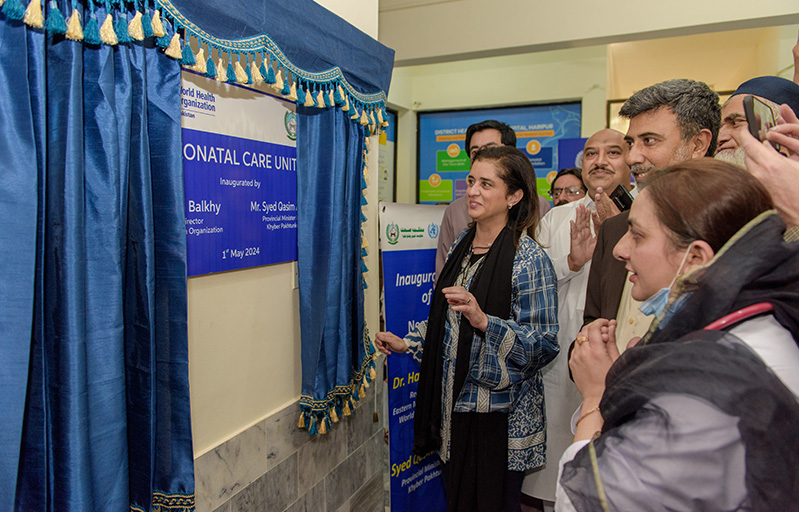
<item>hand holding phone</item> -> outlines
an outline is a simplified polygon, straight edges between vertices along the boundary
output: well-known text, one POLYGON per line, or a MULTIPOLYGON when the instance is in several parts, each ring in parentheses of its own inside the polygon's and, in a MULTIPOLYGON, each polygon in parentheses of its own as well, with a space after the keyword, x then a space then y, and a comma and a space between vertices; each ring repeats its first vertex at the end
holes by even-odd
POLYGON ((619 209, 622 212, 630 209, 632 205, 633 199, 632 195, 629 192, 623 185, 618 185, 609 196, 610 198, 619 209))
MULTIPOLYGON (((743 99, 743 106, 745 115, 750 133, 756 138, 761 141, 767 140, 767 136, 768 130, 776 125, 776 123, 773 112, 769 106, 761 100, 754 96, 750 95, 746 95, 743 99)), ((778 152, 780 150, 780 145, 773 142, 770 142, 778 152)))

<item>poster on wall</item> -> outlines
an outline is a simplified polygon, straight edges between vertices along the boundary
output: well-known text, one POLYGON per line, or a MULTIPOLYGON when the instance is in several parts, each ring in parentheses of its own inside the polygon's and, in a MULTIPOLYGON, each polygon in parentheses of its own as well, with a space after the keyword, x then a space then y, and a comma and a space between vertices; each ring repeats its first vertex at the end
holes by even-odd
MULTIPOLYGON (((439 232, 445 206, 415 205, 380 203, 380 246, 382 253, 386 329, 402 338, 428 317, 435 273, 435 258, 439 232)), ((391 508, 392 512, 445 511, 446 505, 441 477, 440 461, 436 451, 421 457, 412 454, 415 402, 420 365, 408 353, 390 355, 387 360, 389 448, 391 508)))
MULTIPOLYGON (((563 138, 558 141, 558 158, 559 166, 558 170, 566 168, 581 168, 583 151, 587 138, 563 138)), ((554 175, 552 177, 554 180, 554 175)))
POLYGON ((395 173, 396 165, 396 150, 397 114, 391 110, 387 110, 387 119, 389 124, 379 136, 378 157, 379 174, 378 177, 378 201, 393 202, 396 200, 396 177, 395 173))
POLYGON ((517 139, 517 146, 530 160, 536 172, 536 181, 539 194, 545 197, 549 189, 548 174, 559 171, 558 152, 558 141, 563 138, 579 138, 581 134, 581 103, 570 103, 462 111, 424 112, 418 114, 418 197, 421 204, 447 203, 464 195, 466 191, 466 179, 470 164, 468 154, 464 147, 466 130, 470 125, 486 120, 493 119, 506 123, 514 129, 517 139))
POLYGON ((188 275, 192 276, 297 260, 296 145, 297 121, 294 104, 250 88, 216 81, 189 71, 183 71, 181 104, 188 275))

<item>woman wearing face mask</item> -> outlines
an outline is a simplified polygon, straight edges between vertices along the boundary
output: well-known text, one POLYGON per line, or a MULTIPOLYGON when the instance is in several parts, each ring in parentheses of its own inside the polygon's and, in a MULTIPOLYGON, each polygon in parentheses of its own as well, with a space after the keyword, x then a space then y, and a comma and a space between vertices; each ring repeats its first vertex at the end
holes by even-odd
POLYGON ((474 223, 455 242, 436 284, 428 320, 403 339, 387 331, 376 334, 376 347, 384 353, 410 351, 421 364, 414 420, 414 454, 425 455, 436 450, 445 464, 443 473, 449 511, 519 511, 523 471, 543 465, 545 458, 545 426, 541 369, 557 355, 557 282, 553 266, 541 247, 527 234, 535 231, 538 215, 533 169, 528 158, 515 147, 501 146, 482 149, 474 155, 467 183, 468 212, 474 223))
POLYGON ((766 188, 745 171, 711 158, 680 163, 656 174, 632 204, 628 232, 613 251, 631 273, 632 296, 656 317, 648 333, 638 345, 619 356, 615 341, 615 320, 597 320, 581 332, 569 363, 584 401, 575 425, 575 442, 562 456, 556 510, 787 510, 799 504, 799 446, 793 435, 799 426, 799 243, 784 241, 785 225, 773 208, 766 188))

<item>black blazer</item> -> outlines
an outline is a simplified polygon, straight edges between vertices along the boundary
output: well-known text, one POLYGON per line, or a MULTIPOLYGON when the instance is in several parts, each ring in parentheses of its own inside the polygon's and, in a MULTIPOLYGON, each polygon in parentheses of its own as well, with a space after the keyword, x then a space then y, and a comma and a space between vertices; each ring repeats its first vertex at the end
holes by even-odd
POLYGON ((584 314, 584 326, 598 318, 615 319, 617 314, 627 274, 624 262, 617 260, 613 257, 613 249, 626 232, 629 210, 603 221, 597 235, 597 243, 593 254, 587 286, 586 300, 584 314))

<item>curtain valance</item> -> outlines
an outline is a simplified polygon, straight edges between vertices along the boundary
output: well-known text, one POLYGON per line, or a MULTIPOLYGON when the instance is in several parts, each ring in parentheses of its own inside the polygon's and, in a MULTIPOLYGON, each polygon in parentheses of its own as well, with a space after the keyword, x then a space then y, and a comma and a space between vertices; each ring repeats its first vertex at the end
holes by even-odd
POLYGON ((272 1, 234 0, 223 2, 176 0, 31 0, 27 5, 21 0, 0 0, 3 14, 9 19, 22 21, 27 25, 91 45, 114 45, 154 38, 157 45, 169 56, 180 61, 183 66, 221 81, 248 84, 266 83, 285 97, 303 106, 323 108, 337 106, 374 134, 386 125, 385 104, 391 76, 394 52, 310 0, 294 0, 284 3, 272 1))

